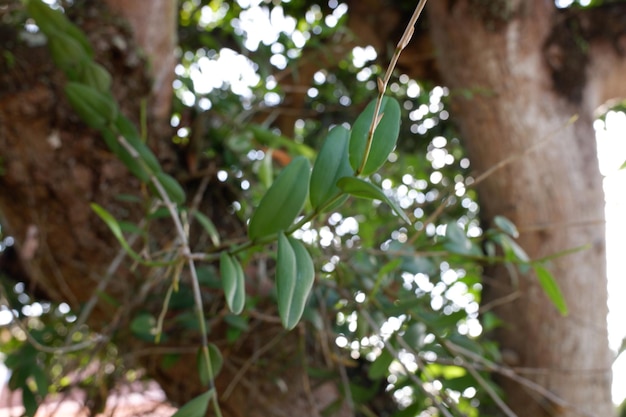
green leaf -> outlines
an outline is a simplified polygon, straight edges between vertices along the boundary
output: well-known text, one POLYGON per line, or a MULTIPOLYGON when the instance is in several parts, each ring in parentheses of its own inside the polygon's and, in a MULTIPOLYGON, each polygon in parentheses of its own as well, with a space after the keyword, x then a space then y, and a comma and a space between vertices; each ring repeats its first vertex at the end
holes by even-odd
POLYGON ((35 394, 27 387, 23 387, 22 392, 22 397, 23 405, 25 409, 25 415, 29 417, 34 417, 37 412, 38 407, 38 403, 36 399, 35 394))
POLYGON ((129 255, 132 259, 142 264, 150 266, 165 266, 174 263, 171 261, 167 262, 149 261, 144 260, 143 258, 132 249, 124 237, 119 223, 106 209, 95 203, 91 203, 90 205, 93 211, 104 221, 118 241, 122 247, 129 255))
POLYGON ((139 255, 135 252, 130 247, 128 243, 124 237, 120 226, 117 220, 105 209, 99 205, 95 203, 91 203, 91 207, 94 212, 103 220, 117 239, 121 245, 131 257, 135 260, 139 261, 143 261, 139 255))
POLYGON ((108 71, 101 65, 88 58, 81 63, 79 70, 78 80, 83 83, 98 90, 99 91, 105 93, 109 92, 111 88, 112 78, 108 71))
POLYGON ((46 397, 49 391, 50 382, 48 377, 44 370, 40 367, 36 366, 31 369, 33 379, 35 382, 38 394, 42 399, 46 397))
MULTIPOLYGON (((182 187, 178 182, 178 181, 171 176, 163 172, 157 172, 154 174, 155 180, 159 182, 165 191, 167 195, 174 203, 178 204, 182 204, 185 202, 186 198, 185 192, 182 187)), ((152 182, 150 182, 149 187, 155 196, 162 197, 152 182)))
POLYGON ((488 311, 481 315, 481 324, 485 333, 493 330, 505 324, 503 320, 500 319, 497 315, 493 313, 488 311))
POLYGON ((198 396, 191 400, 178 410, 172 417, 205 417, 208 407, 209 402, 214 394, 214 390, 212 389, 198 396))
POLYGON ((494 221, 497 227, 501 230, 509 235, 514 238, 519 238, 519 233, 514 223, 507 218, 503 216, 495 216, 494 221))
POLYGON ((368 370, 368 377, 373 380, 380 379, 387 376, 389 371, 389 367, 394 359, 394 356, 386 349, 382 351, 382 352, 370 366, 368 370))
POLYGON ((118 194, 114 196, 115 199, 122 202, 131 203, 142 203, 142 199, 136 195, 122 193, 124 194, 118 194))
POLYGON ((282 323, 285 328, 289 330, 293 329, 298 323, 304 311, 305 306, 314 281, 315 275, 313 262, 309 253, 301 242, 291 238, 287 238, 282 231, 278 236, 278 245, 276 279, 276 286, 278 302, 278 308, 282 323))
POLYGON ((522 248, 509 235, 501 234, 499 238, 500 243, 507 256, 507 258, 512 257, 520 261, 525 262, 529 262, 530 258, 522 248))
POLYGON ((340 189, 336 185, 338 180, 343 177, 352 176, 353 172, 348 159, 349 131, 342 126, 336 126, 329 132, 314 164, 311 176, 310 185, 310 198, 313 208, 317 209, 339 193, 340 189))
POLYGON ((268 189, 270 188, 273 181, 273 164, 272 157, 273 151, 270 147, 265 151, 265 155, 258 168, 258 176, 262 184, 268 189))
POLYGON ((378 117, 382 114, 382 118, 376 126, 365 165, 362 172, 358 172, 367 151, 367 140, 370 127, 374 114, 376 100, 373 100, 359 116, 353 125, 350 138, 349 151, 349 158, 350 164, 354 171, 361 175, 366 176, 376 171, 386 162, 387 158, 395 147, 399 133, 400 125, 400 105, 396 99, 389 97, 384 97, 382 101, 378 117))
MULTIPOLYGON (((48 46, 55 65, 60 69, 67 74, 71 74, 68 78, 76 80, 80 73, 77 69, 82 70, 82 68, 88 66, 90 62, 95 64, 90 58, 87 52, 83 49, 81 45, 76 39, 61 32, 55 32, 49 39, 48 46)), ((102 92, 99 87, 80 80, 80 81, 102 92)), ((105 91, 104 92, 108 91, 108 87, 105 91)))
POLYGON ((122 221, 119 224, 121 230, 126 233, 132 233, 140 235, 147 236, 147 234, 145 230, 140 228, 135 224, 130 222, 122 221))
POLYGON ((67 98, 72 107, 79 117, 89 126, 99 130, 116 120, 119 110, 116 102, 112 95, 103 93, 94 88, 81 83, 73 82, 67 82, 64 89, 67 98))
POLYGON ((141 163, 139 159, 135 157, 124 147, 118 142, 118 135, 112 130, 104 127, 101 132, 103 138, 108 147, 128 169, 134 176, 144 183, 147 183, 150 179, 150 174, 147 170, 147 166, 141 163))
POLYGON ((286 229, 291 225, 304 206, 308 193, 310 170, 310 165, 306 157, 300 156, 293 159, 281 172, 261 200, 250 220, 248 233, 251 240, 265 237, 286 229))
POLYGON ((207 347, 208 355, 205 354, 204 348, 199 349, 197 356, 197 362, 199 375, 201 382, 204 386, 208 386, 213 379, 220 373, 223 365, 223 357, 219 349, 216 345, 209 343, 207 347), (211 362, 207 362, 207 355, 209 360, 211 362))
POLYGON ((235 314, 240 314, 244 307, 246 298, 245 287, 245 277, 241 266, 237 259, 228 254, 225 250, 220 254, 220 270, 224 292, 229 309, 235 314))
POLYGON ((396 203, 386 196, 380 188, 371 183, 358 178, 350 177, 343 177, 337 183, 338 187, 344 192, 357 197, 369 199, 378 199, 388 204, 399 217, 407 223, 411 224, 410 220, 406 214, 396 203))
POLYGON ((211 241, 214 246, 220 246, 220 238, 219 233, 213 222, 209 218, 199 211, 193 211, 193 215, 198 221, 207 233, 211 241))
POLYGON ((619 169, 622 170, 626 169, 626 160, 621 166, 619 169))
POLYGON ((303 156, 311 160, 315 155, 315 151, 308 146, 281 135, 275 133, 269 129, 257 124, 250 124, 248 127, 258 142, 269 147, 274 149, 285 148, 289 153, 303 156))
POLYGON ((52 37, 60 33, 70 36, 76 40, 84 51, 89 57, 93 57, 93 50, 85 34, 64 15, 60 10, 52 8, 40 0, 26 0, 26 8, 29 15, 35 20, 37 25, 48 37, 52 37))
POLYGON ((434 264, 432 260, 426 257, 418 256, 402 256, 402 262, 401 269, 409 273, 414 274, 422 273, 423 274, 430 275, 434 274, 436 269, 434 264))
POLYGON ((162 168, 159 161, 152 151, 142 139, 140 134, 135 124, 126 117, 120 114, 114 122, 114 126, 118 134, 124 137, 127 141, 137 153, 140 159, 146 164, 149 171, 153 174, 162 171, 162 168))
POLYGON ((231 327, 246 332, 249 330, 249 320, 248 318, 232 314, 228 314, 224 317, 224 321, 231 327))
POLYGON ((421 411, 425 408, 420 402, 416 402, 403 409, 399 411, 394 413, 391 417, 413 417, 419 415, 421 411))
POLYGON ((427 329, 424 323, 418 322, 412 322, 406 329, 402 336, 405 342, 409 344, 413 349, 419 350, 423 346, 426 335, 428 334, 427 329))
POLYGON ((147 313, 142 313, 137 316, 131 321, 130 325, 130 329, 133 334, 137 337, 142 340, 149 341, 155 341, 155 335, 154 330, 157 324, 156 319, 151 315, 147 313))
POLYGON ((480 250, 473 245, 471 241, 467 236, 465 230, 455 222, 449 222, 446 226, 446 234, 445 232, 446 241, 444 244, 444 248, 450 252, 465 255, 481 255, 480 250))
POLYGON ((564 316, 568 314, 568 309, 564 298, 559 287, 551 273, 544 267, 540 265, 535 265, 534 269, 540 284, 546 294, 561 314, 564 316))

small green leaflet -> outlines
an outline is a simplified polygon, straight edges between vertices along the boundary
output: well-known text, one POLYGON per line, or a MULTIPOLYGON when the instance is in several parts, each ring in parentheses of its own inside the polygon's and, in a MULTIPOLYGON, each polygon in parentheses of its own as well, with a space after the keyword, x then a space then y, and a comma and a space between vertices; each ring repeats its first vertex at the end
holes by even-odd
POLYGON ((220 270, 224 292, 229 309, 235 314, 240 314, 244 309, 246 297, 245 288, 245 277, 241 265, 237 259, 224 251, 220 254, 220 270))
POLYGON ((210 386, 210 381, 214 380, 221 370, 223 363, 223 357, 218 347, 210 342, 207 348, 208 352, 204 352, 204 348, 199 349, 197 356, 197 360, 198 370, 201 382, 205 386, 210 386), (209 362, 206 361, 208 356, 209 362))
POLYGON ((507 218, 503 216, 494 216, 494 222, 498 228, 509 235, 514 238, 519 238, 519 233, 514 223, 507 218))
POLYGON ((211 241, 214 246, 220 246, 220 237, 216 227, 212 221, 206 216, 202 213, 194 209, 193 215, 196 219, 202 226, 207 233, 211 241))
POLYGON ((172 264, 174 261, 165 262, 151 261, 146 261, 132 249, 124 237, 120 226, 118 222, 106 209, 95 203, 91 203, 90 205, 92 209, 107 225, 120 244, 133 260, 148 266, 164 266, 172 264))
POLYGON ((497 237, 500 243, 507 256, 507 259, 514 258, 520 261, 525 262, 529 262, 530 258, 519 244, 512 238, 508 235, 504 234, 501 234, 497 237))
POLYGON ((368 372, 368 378, 372 380, 382 379, 382 378, 387 376, 389 368, 395 357, 385 348, 380 355, 373 361, 369 367, 368 372))
POLYGON ((378 199, 388 204, 398 216, 408 224, 412 223, 406 214, 395 202, 385 195, 382 189, 371 183, 361 179, 353 177, 344 177, 337 182, 337 186, 344 192, 357 197, 369 199, 378 199))
POLYGON ((214 390, 212 389, 198 396, 191 400, 178 410, 172 417, 205 417, 208 407, 209 402, 214 394, 214 390))
POLYGON ((544 267, 540 265, 535 265, 534 269, 540 284, 546 294, 561 314, 565 317, 568 313, 568 309, 564 298, 552 274, 544 267))
POLYGON ((445 234, 446 240, 443 247, 450 252, 463 255, 478 256, 482 255, 481 251, 477 248, 467 236, 465 230, 455 222, 449 222, 446 226, 446 230, 445 234))

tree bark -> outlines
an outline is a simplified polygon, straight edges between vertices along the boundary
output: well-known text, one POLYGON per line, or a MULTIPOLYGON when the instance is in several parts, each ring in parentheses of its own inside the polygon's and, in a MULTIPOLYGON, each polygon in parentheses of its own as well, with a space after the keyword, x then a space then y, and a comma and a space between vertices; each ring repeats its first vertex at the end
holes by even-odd
MULTIPOLYGON (((557 82, 570 73, 568 68, 549 63, 551 34, 560 16, 551 2, 537 0, 525 2, 501 1, 488 3, 461 0, 428 2, 429 21, 442 77, 452 93, 452 114, 456 117, 476 176, 496 168, 477 185, 482 218, 489 222, 496 215, 506 216, 517 225, 521 233, 519 242, 533 260, 585 245, 583 250, 551 260, 548 267, 556 278, 568 305, 570 315, 562 317, 546 296, 533 274, 510 275, 504 268, 486 268, 483 306, 494 306, 494 311, 505 323, 494 335, 501 348, 520 370, 519 376, 535 381, 554 395, 543 395, 506 379, 501 380, 509 406, 519 417, 599 415, 608 416, 614 413, 610 395, 611 375, 611 354, 608 347, 607 326, 604 219, 604 200, 594 137, 592 110, 606 98, 600 79, 589 72, 594 66, 585 66, 592 54, 576 54, 584 70, 568 89, 559 91, 557 82), (563 92, 577 88, 579 93, 568 96, 563 92), (569 122, 577 114, 576 123, 569 122)), ((577 50, 559 50, 554 46, 565 59, 577 50)))

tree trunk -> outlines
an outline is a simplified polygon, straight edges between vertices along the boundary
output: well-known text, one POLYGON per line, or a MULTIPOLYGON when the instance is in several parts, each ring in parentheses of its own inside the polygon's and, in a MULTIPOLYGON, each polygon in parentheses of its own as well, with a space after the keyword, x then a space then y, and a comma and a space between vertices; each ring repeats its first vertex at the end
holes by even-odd
POLYGON ((551 260, 548 267, 555 276, 567 302, 569 315, 562 317, 547 297, 533 274, 512 275, 503 268, 487 268, 483 306, 490 306, 505 323, 494 335, 502 350, 523 377, 536 382, 553 394, 543 395, 506 378, 501 381, 509 406, 519 417, 560 416, 608 416, 614 413, 610 395, 611 375, 611 354, 608 347, 605 260, 604 199, 594 137, 592 110, 603 100, 597 79, 607 74, 590 74, 589 56, 576 50, 577 44, 564 46, 555 40, 553 31, 560 19, 551 1, 514 2, 429 1, 429 22, 443 79, 451 91, 452 113, 457 120, 476 176, 498 167, 477 184, 483 220, 488 221, 501 214, 513 221, 520 230, 519 243, 534 260, 584 245, 583 250, 551 260), (579 57, 572 67, 564 68, 564 63, 550 60, 552 54, 562 59, 579 57), (566 76, 578 77, 567 81, 566 76), (570 123, 577 114, 578 121, 570 123))

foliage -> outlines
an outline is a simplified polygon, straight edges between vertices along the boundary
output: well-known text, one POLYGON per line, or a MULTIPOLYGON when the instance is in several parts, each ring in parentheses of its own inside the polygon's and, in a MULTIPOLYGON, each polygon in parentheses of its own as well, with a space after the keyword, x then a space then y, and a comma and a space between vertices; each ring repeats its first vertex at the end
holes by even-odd
MULTIPOLYGON (((336 381, 348 403, 364 415, 373 415, 370 404, 381 386, 396 402, 395 416, 417 415, 424 410, 442 415, 478 415, 478 407, 494 403, 503 408, 488 371, 497 370, 501 359, 496 346, 480 337, 500 324, 486 311, 479 320, 482 266, 501 262, 513 269, 534 267, 542 285, 558 309, 565 314, 566 307, 544 260, 532 261, 516 243, 517 229, 505 218, 495 218, 493 227, 480 226, 473 179, 469 174, 469 162, 448 118, 446 87, 425 85, 404 75, 381 71, 369 49, 358 48, 315 72, 298 116, 285 132, 273 126, 273 115, 281 115, 289 86, 278 81, 287 71, 297 83, 297 74, 309 65, 307 54, 330 54, 328 45, 347 36, 345 8, 339 3, 325 8, 300 1, 243 6, 243 2, 181 1, 181 58, 172 125, 178 130, 173 140, 182 152, 193 153, 193 172, 210 163, 217 165, 218 179, 235 191, 230 206, 233 218, 247 226, 247 236, 233 234, 194 206, 183 184, 164 170, 136 127, 122 114, 110 90, 111 76, 93 58, 93 52, 84 34, 60 12, 37 0, 27 0, 26 9, 46 37, 55 63, 66 75, 65 95, 82 120, 101 134, 109 149, 150 192, 131 197, 150 209, 143 224, 130 225, 94 203, 91 208, 108 226, 129 258, 147 267, 165 267, 171 272, 159 312, 135 312, 130 331, 138 339, 158 343, 169 336, 163 320, 167 310, 177 308, 178 319, 198 335, 198 372, 207 391, 182 407, 176 415, 203 416, 209 404, 221 415, 214 383, 222 361, 219 349, 211 341, 203 288, 220 288, 225 294, 224 313, 214 314, 228 324, 232 341, 247 330, 246 321, 258 300, 247 291, 246 267, 269 260, 275 264, 275 288, 272 293, 280 320, 287 331, 299 326, 317 330, 324 328, 345 357, 368 362, 365 380, 353 379, 342 385, 337 368, 329 378, 336 381), (138 235, 150 241, 148 225, 164 215, 171 219, 179 247, 138 253, 129 241, 138 235), (257 44, 248 30, 233 22, 252 11, 274 16, 286 15, 283 23, 290 27, 257 44), (248 84, 207 78, 203 73, 228 56, 251 69, 248 84), (208 235, 202 246, 189 238, 190 226, 208 235), (181 274, 189 274, 191 284, 182 283, 181 274)), ((34 415, 39 401, 68 384, 67 374, 95 357, 79 349, 93 343, 98 349, 99 361, 118 365, 114 338, 103 347, 84 327, 80 333, 67 330, 76 317, 51 304, 39 317, 23 317, 30 300, 11 299, 15 323, 14 340, 3 348, 12 372, 11 387, 22 387, 27 415, 34 415)), ((86 387, 99 377, 108 381, 121 377, 116 373, 80 380, 86 387)))

